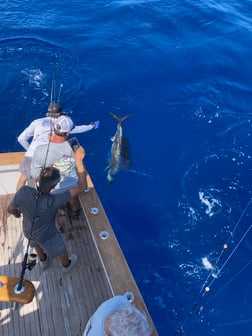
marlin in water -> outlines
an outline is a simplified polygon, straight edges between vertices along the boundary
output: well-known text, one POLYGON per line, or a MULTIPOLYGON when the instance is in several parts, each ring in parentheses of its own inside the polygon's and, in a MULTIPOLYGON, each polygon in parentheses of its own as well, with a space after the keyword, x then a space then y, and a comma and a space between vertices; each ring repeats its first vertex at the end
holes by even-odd
POLYGON ((128 140, 125 138, 123 138, 123 131, 122 124, 124 120, 128 118, 129 114, 122 117, 118 117, 118 116, 110 112, 110 115, 117 120, 118 124, 117 125, 117 129, 115 134, 111 139, 112 143, 111 150, 110 160, 108 168, 107 179, 110 182, 112 182, 114 176, 117 172, 120 167, 129 165, 130 161, 130 155, 129 151, 128 140))

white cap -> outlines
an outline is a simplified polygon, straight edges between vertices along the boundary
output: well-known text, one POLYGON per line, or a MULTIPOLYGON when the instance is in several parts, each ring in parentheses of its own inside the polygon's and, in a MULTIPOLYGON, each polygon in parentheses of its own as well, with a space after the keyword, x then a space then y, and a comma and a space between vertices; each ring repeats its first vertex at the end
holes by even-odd
POLYGON ((71 131, 74 127, 74 125, 72 119, 69 117, 64 115, 59 117, 58 117, 55 122, 54 128, 56 133, 66 133, 71 131))

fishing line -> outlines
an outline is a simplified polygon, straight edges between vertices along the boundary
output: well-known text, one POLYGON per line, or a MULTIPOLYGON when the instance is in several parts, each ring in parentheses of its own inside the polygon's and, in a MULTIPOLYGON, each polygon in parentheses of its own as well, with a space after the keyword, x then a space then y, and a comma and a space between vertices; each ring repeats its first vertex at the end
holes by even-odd
POLYGON ((252 226, 252 225, 248 228, 236 245, 229 255, 227 257, 220 269, 217 268, 217 267, 224 252, 228 248, 228 244, 230 241, 234 236, 235 231, 236 231, 248 208, 251 203, 251 198, 250 198, 243 210, 239 218, 236 223, 234 228, 229 237, 226 243, 224 244, 222 249, 214 265, 212 270, 209 272, 208 276, 203 285, 200 291, 200 295, 203 291, 202 297, 203 296, 209 291, 211 286, 218 277, 219 275, 223 270, 227 263, 230 259, 239 246, 250 230, 252 226), (211 277, 215 278, 211 280, 209 285, 207 286, 206 286, 208 282, 211 277), (218 270, 216 274, 212 271, 214 270, 218 270))
POLYGON ((234 248, 228 256, 222 266, 219 270, 216 276, 216 278, 214 278, 206 288, 210 288, 206 292, 210 290, 211 287, 214 282, 218 276, 223 270, 226 265, 233 255, 238 248, 239 246, 247 235, 251 229, 252 227, 252 225, 249 226, 249 227, 238 242, 235 246, 234 248))
MULTIPOLYGON (((234 274, 234 276, 229 279, 219 290, 213 297, 204 304, 199 307, 197 313, 198 311, 198 315, 199 314, 203 311, 206 306, 210 306, 209 305, 224 289, 239 275, 251 264, 252 260, 252 259, 244 265, 239 271, 234 274)), ((195 302, 195 306, 196 308, 196 304, 195 302)))
POLYGON ((246 213, 248 208, 251 203, 251 198, 250 198, 243 210, 240 216, 235 225, 233 230, 230 234, 230 236, 227 241, 224 245, 213 267, 209 273, 200 290, 196 296, 193 304, 191 310, 188 315, 184 320, 184 322, 179 325, 175 330, 174 335, 178 335, 179 334, 184 333, 184 326, 185 324, 193 314, 196 310, 196 313, 200 314, 206 305, 207 305, 217 296, 221 293, 223 289, 227 286, 245 269, 249 266, 252 261, 251 260, 244 266, 231 278, 225 284, 209 301, 200 306, 200 305, 196 302, 203 298, 206 293, 210 291, 211 287, 225 267, 233 255, 247 235, 251 229, 252 225, 249 226, 243 234, 242 236, 231 252, 227 257, 219 270, 217 267, 219 262, 225 251, 228 247, 228 243, 234 235, 234 234, 246 213), (209 283, 208 285, 209 278, 213 278, 209 283), (218 270, 217 274, 212 270, 218 270))
POLYGON ((221 324, 216 327, 216 328, 220 328, 223 327, 235 325, 242 324, 250 322, 252 322, 252 319, 243 319, 245 320, 240 320, 232 322, 221 324))
MULTIPOLYGON (((36 221, 37 217, 38 210, 40 198, 42 194, 41 188, 37 187, 37 191, 38 193, 36 197, 35 207, 31 225, 31 228, 29 233, 28 240, 24 257, 22 263, 22 269, 20 273, 19 282, 16 289, 18 293, 22 288, 24 279, 25 271, 27 268, 27 262, 29 253, 29 249, 32 235, 35 221, 36 221)), ((48 158, 49 149, 51 141, 51 135, 53 131, 56 117, 50 117, 50 134, 46 151, 44 163, 41 169, 40 176, 40 180, 41 178, 41 173, 46 166, 47 156, 48 158)), ((51 87, 51 102, 52 104, 52 100, 55 88, 54 89, 55 83, 55 73, 59 63, 55 63, 51 87)))
MULTIPOLYGON (((51 92, 50 103, 52 109, 52 104, 55 103, 55 82, 56 72, 58 69, 59 62, 59 58, 57 54, 56 58, 56 62, 55 60, 54 66, 52 78, 51 87, 51 92)), ((51 113, 50 118, 50 134, 49 136, 47 149, 45 157, 44 165, 43 165, 42 169, 46 167, 46 163, 48 155, 50 145, 52 138, 51 140, 51 136, 53 133, 55 124, 55 120, 59 117, 56 117, 56 115, 51 113)), ((64 83, 61 83, 58 95, 57 104, 59 104, 62 90, 63 84, 64 83)))
POLYGON ((61 82, 58 95, 57 103, 59 104, 60 103, 60 99, 63 86, 63 82, 62 84, 61 82))
POLYGON ((230 237, 227 242, 228 243, 231 238, 231 236, 233 236, 237 228, 246 212, 251 202, 252 198, 250 198, 242 213, 235 226, 233 230, 230 235, 230 237))
POLYGON ((56 60, 54 64, 54 68, 53 73, 51 85, 50 102, 50 104, 55 103, 59 104, 60 102, 61 95, 63 86, 63 83, 60 84, 58 95, 56 100, 56 78, 55 80, 59 64, 59 57, 60 56, 56 55, 56 60))
POLYGON ((239 275, 252 263, 252 259, 250 259, 247 263, 226 282, 216 293, 215 295, 211 297, 211 299, 206 303, 208 304, 214 300, 230 283, 239 275))
MULTIPOLYGON (((42 192, 40 188, 36 188, 38 193, 36 197, 35 207, 33 216, 32 220, 31 229, 29 233, 28 240, 24 257, 22 263, 22 269, 20 273, 19 282, 17 286, 16 291, 18 292, 22 289, 23 285, 24 278, 25 272, 27 268, 28 264, 27 262, 29 253, 29 249, 32 235, 34 226, 36 219, 38 219, 37 216, 40 198, 42 194, 42 192)), ((51 137, 50 136, 48 143, 45 158, 44 164, 41 170, 40 175, 40 180, 41 178, 41 174, 46 165, 46 161, 48 156, 49 149, 51 141, 51 137)), ((52 129, 52 119, 50 122, 50 126, 52 129)))
MULTIPOLYGON (((29 251, 34 225, 39 218, 38 213, 39 206, 41 195, 44 193, 40 185, 42 173, 46 166, 50 145, 52 141, 51 135, 52 135, 54 130, 55 124, 55 120, 58 116, 56 111, 56 113, 49 115, 50 119, 50 135, 48 135, 48 142, 45 155, 44 162, 40 172, 39 179, 39 185, 35 188, 37 189, 37 193, 35 196, 36 199, 35 204, 33 216, 31 223, 31 226, 29 234, 24 257, 22 263, 21 262, 22 267, 18 281, 18 282, 13 290, 13 294, 22 294, 25 289, 24 278, 25 272, 28 267, 30 271, 35 265, 36 261, 31 264, 28 261, 29 251)), ((51 86, 50 105, 55 103, 55 79, 56 73, 58 66, 58 56, 56 61, 54 67, 52 78, 51 86)), ((57 103, 59 103, 63 85, 61 83, 58 95, 57 103)), ((24 295, 23 297, 15 298, 13 301, 17 303, 24 299, 24 295)), ((29 299, 27 295, 32 291, 30 289, 35 287, 31 284, 25 299, 29 299)), ((6 189, 5 191, 8 196, 9 194, 6 189)), ((33 299, 34 293, 31 299, 33 299)), ((50 107, 53 108, 53 106, 50 107)), ((28 301, 25 302, 28 303, 28 301)))
POLYGON ((54 64, 54 69, 52 78, 51 87, 50 102, 51 105, 55 100, 55 80, 56 72, 58 68, 58 54, 56 57, 56 62, 54 64))

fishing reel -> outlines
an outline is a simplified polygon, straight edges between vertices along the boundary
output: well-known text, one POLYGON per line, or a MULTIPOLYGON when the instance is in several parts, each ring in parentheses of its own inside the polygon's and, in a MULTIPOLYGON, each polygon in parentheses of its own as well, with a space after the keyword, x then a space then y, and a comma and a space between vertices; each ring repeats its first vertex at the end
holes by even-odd
POLYGON ((5 276, 0 276, 0 302, 15 302, 15 309, 18 303, 25 304, 31 302, 33 299, 35 291, 35 288, 32 282, 24 279, 24 274, 26 269, 32 270, 35 266, 37 262, 37 254, 31 253, 32 254, 26 255, 22 263, 22 271, 19 278, 15 277, 5 276))

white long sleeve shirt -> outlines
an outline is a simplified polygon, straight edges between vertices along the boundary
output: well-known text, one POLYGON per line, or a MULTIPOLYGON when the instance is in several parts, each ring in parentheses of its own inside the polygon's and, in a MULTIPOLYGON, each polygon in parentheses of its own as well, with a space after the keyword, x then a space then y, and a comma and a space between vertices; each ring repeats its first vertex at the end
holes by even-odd
MULTIPOLYGON (((57 118, 46 117, 37 119, 30 123, 30 125, 19 135, 17 139, 20 144, 26 151, 25 156, 29 157, 33 157, 34 152, 37 146, 48 143, 48 135, 53 132, 54 128, 54 124, 57 118), (31 137, 32 139, 31 143, 30 141, 31 137)), ((83 133, 90 130, 94 127, 90 124, 91 125, 85 125, 75 126, 71 132, 71 134, 83 133)))

